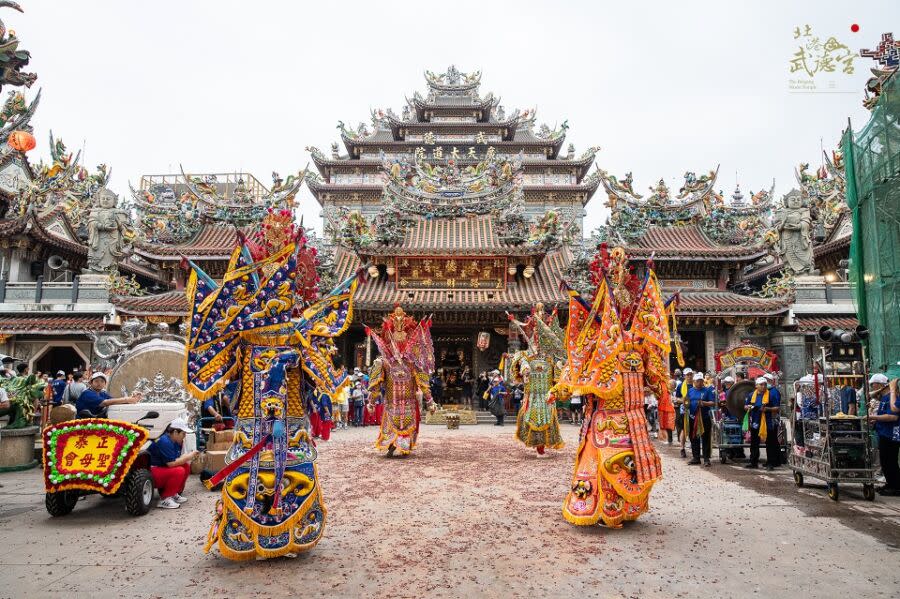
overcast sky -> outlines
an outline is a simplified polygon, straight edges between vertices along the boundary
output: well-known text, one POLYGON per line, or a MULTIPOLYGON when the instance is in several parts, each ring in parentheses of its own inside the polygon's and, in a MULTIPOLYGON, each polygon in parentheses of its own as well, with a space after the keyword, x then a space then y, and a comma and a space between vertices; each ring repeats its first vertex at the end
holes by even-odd
MULTIPOLYGON (((144 174, 176 173, 180 162, 188 172, 248 171, 269 185, 273 169, 284 175, 299 170, 309 161, 308 144, 329 152, 338 119, 353 125, 368 120, 371 107, 393 108, 399 113, 405 95, 424 89, 423 69, 441 72, 452 62, 462 70, 482 70, 482 94, 493 90, 508 110, 538 106, 538 123, 570 123, 568 138, 579 154, 590 145, 601 146, 596 163, 617 176, 633 170, 636 190, 643 191, 662 176, 676 191, 686 170, 701 173, 721 164, 718 187, 730 195, 737 179, 745 192, 769 186, 774 177, 778 198, 794 185, 793 168, 802 161, 820 164, 820 140, 828 150, 836 144, 849 116, 858 130, 866 120, 862 89, 873 60, 856 58, 854 75, 831 75, 836 93, 790 93, 788 66, 799 45, 793 28, 808 24, 822 40, 832 36, 855 51, 875 46, 885 30, 900 33, 900 2, 722 2, 472 2, 453 0, 438 2, 187 2, 73 2, 21 0, 25 14, 0 8, 0 16, 33 55, 29 68, 40 75, 29 96, 43 87, 42 103, 33 122, 38 142, 31 161, 49 156, 47 137, 50 128, 72 148, 84 147, 89 168, 105 161, 113 169, 112 188, 121 195, 144 174)), ((587 230, 603 223, 606 212, 601 191, 588 206, 587 230)), ((320 226, 319 208, 306 189, 300 208, 320 226)))

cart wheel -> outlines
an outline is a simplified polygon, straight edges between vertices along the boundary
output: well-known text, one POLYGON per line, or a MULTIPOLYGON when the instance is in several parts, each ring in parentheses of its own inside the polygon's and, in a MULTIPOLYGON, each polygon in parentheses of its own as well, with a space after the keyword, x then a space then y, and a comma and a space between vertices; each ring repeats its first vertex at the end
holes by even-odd
POLYGON ((62 491, 58 492, 45 494, 45 507, 49 514, 54 517, 59 517, 69 514, 76 506, 79 496, 78 491, 62 491))
POLYGON ((802 473, 798 471, 794 471, 794 480, 797 487, 801 487, 801 489, 804 485, 804 478, 802 473))
POLYGON ((839 501, 839 489, 837 483, 827 483, 828 494, 829 498, 835 501, 839 501))
POLYGON ((721 464, 726 464, 728 460, 728 455, 725 453, 720 453, 719 459, 721 464))
POLYGON ((863 495, 865 500, 869 501, 873 501, 875 498, 875 491, 874 484, 868 483, 863 485, 863 495))
POLYGON ((154 489, 151 474, 149 470, 142 468, 134 468, 127 476, 124 482, 124 494, 126 511, 133 516, 142 516, 150 511, 154 489))

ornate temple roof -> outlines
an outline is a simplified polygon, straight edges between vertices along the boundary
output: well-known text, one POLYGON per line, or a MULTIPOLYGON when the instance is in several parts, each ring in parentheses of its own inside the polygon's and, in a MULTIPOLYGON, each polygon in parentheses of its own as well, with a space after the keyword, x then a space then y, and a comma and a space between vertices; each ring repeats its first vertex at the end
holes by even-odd
POLYGON ((398 244, 376 246, 359 251, 367 255, 443 255, 452 254, 457 256, 494 255, 524 255, 542 253, 541 248, 530 244, 514 243, 504 239, 495 223, 496 219, 489 215, 481 215, 461 218, 430 218, 417 216, 407 225, 402 242, 398 244))
POLYGON ((13 334, 47 335, 82 334, 86 331, 99 331, 104 329, 104 315, 88 314, 20 313, 14 314, 5 314, 0 321, 0 334, 8 335, 13 334))
POLYGON ((818 332, 824 325, 835 329, 854 330, 859 324, 858 320, 853 317, 843 316, 798 316, 795 318, 797 330, 804 332, 818 332))
MULTIPOLYGON (((306 148, 310 153, 313 162, 322 176, 327 177, 330 173, 329 169, 335 169, 338 173, 348 169, 366 168, 366 170, 377 171, 383 166, 383 159, 376 157, 364 157, 350 161, 346 155, 329 157, 316 147, 311 146, 306 148)), ((580 181, 588 172, 594 160, 598 148, 590 148, 579 157, 575 157, 574 153, 569 156, 556 158, 551 164, 544 158, 523 157, 521 162, 526 173, 533 170, 543 170, 552 165, 554 169, 565 168, 576 168, 576 180, 580 181)), ((461 168, 476 165, 483 158, 469 158, 463 155, 456 161, 461 168)), ((479 155, 483 154, 486 148, 478 148, 479 155)), ((595 187, 599 186, 600 179, 598 175, 595 187)))
MULTIPOLYGON (((223 223, 207 223, 200 226, 191 238, 183 242, 175 244, 167 244, 145 240, 140 241, 135 244, 136 252, 147 258, 162 261, 180 261, 182 256, 192 259, 211 260, 228 260, 236 247, 238 242, 237 228, 223 223)), ((249 232, 249 227, 243 227, 241 231, 249 232)))
POLYGON ((493 94, 479 95, 480 73, 463 73, 451 65, 444 73, 436 74, 426 70, 427 95, 423 96, 417 92, 408 99, 399 117, 391 108, 371 110, 371 125, 360 123, 355 129, 348 127, 341 120, 338 124, 341 139, 351 159, 360 159, 365 155, 364 148, 383 148, 387 146, 412 152, 421 147, 441 147, 448 151, 456 145, 464 154, 472 146, 482 155, 488 147, 517 150, 526 148, 543 150, 547 158, 556 158, 565 139, 567 123, 551 128, 545 125, 536 126, 534 109, 522 111, 515 110, 508 115, 493 94), (423 138, 435 135, 435 140, 427 141, 423 138))
POLYGON ((724 245, 712 241, 699 225, 692 224, 681 226, 650 226, 643 231, 640 236, 628 242, 625 247, 632 260, 645 260, 653 256, 656 260, 687 259, 698 259, 718 261, 748 261, 755 260, 766 254, 766 249, 760 244, 743 246, 739 245, 724 245))
POLYGON ((305 179, 305 171, 297 175, 291 175, 285 180, 273 171, 273 184, 270 190, 251 175, 244 173, 188 175, 183 170, 181 174, 142 176, 139 189, 131 189, 135 209, 138 215, 139 233, 143 246, 153 246, 165 254, 169 249, 158 247, 162 245, 180 245, 195 240, 206 243, 202 230, 208 224, 218 224, 227 229, 259 222, 270 209, 292 207, 296 194, 305 179))
POLYGON ((649 188, 650 194, 645 197, 634 190, 631 172, 621 180, 600 169, 601 180, 608 197, 607 205, 611 211, 607 224, 599 229, 600 237, 611 242, 629 244, 642 236, 651 227, 677 228, 694 225, 702 229, 706 240, 694 239, 703 245, 716 244, 725 251, 727 246, 757 247, 761 244, 763 235, 768 226, 774 182, 771 189, 751 194, 750 202, 746 201, 738 186, 729 202, 714 189, 719 167, 700 177, 690 170, 684 174, 684 181, 677 194, 673 194, 663 179, 649 188))
POLYGON ((189 307, 184 290, 175 290, 154 295, 140 296, 113 296, 110 301, 120 313, 132 316, 152 316, 156 315, 171 316, 186 316, 189 312, 189 307))
POLYGON ((730 291, 718 290, 709 291, 682 291, 677 311, 677 316, 706 316, 710 315, 721 316, 743 315, 760 316, 774 316, 784 314, 788 311, 791 300, 787 298, 768 299, 738 294, 730 291))

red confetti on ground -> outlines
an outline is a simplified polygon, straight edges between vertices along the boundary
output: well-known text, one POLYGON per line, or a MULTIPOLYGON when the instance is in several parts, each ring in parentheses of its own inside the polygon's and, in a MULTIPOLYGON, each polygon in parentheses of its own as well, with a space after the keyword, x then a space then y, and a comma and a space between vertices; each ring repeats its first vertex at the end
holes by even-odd
POLYGON ((859 31, 860 28, 858 24, 855 23, 850 26, 851 31, 855 33, 859 31))

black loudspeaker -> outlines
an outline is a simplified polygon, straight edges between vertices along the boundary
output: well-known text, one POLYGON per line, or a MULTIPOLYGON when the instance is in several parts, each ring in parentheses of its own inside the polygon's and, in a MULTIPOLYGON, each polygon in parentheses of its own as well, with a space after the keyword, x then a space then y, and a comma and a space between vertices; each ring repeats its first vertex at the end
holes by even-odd
POLYGON ((833 332, 834 332, 832 328, 828 326, 822 326, 818 332, 818 336, 820 340, 828 342, 832 340, 833 336, 833 332))

